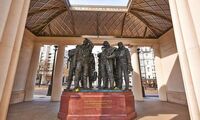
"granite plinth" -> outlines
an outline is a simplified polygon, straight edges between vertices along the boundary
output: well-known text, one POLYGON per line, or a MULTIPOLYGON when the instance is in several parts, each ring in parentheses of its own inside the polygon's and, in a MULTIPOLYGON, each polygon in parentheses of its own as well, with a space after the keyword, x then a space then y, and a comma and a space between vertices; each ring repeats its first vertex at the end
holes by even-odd
POLYGON ((61 120, 134 120, 132 119, 136 118, 135 105, 133 93, 131 91, 115 92, 96 92, 98 91, 92 92, 87 91, 81 92, 65 92, 65 90, 62 94, 61 99, 60 109, 58 114, 58 118, 61 120))

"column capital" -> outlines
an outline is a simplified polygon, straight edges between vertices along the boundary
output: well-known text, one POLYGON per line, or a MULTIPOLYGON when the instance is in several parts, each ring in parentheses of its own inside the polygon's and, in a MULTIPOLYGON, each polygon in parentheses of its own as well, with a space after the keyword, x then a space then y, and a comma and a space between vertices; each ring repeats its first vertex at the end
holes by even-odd
POLYGON ((58 48, 59 46, 62 47, 67 47, 67 45, 65 44, 57 44, 58 48))
POLYGON ((57 50, 60 51, 64 52, 65 50, 66 45, 57 45, 57 50))

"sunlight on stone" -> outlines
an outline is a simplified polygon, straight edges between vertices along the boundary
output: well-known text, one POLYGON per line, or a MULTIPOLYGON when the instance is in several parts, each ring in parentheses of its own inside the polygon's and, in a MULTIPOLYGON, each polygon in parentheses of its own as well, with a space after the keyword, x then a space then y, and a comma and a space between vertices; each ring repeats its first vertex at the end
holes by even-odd
POLYGON ((138 120, 171 120, 179 115, 175 114, 159 114, 156 116, 147 116, 137 119, 138 120))

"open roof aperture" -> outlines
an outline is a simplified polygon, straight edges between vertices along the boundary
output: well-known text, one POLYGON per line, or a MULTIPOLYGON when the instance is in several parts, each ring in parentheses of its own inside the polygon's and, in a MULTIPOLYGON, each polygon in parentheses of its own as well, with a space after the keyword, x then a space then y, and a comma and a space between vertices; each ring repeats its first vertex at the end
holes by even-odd
POLYGON ((118 6, 122 7, 126 7, 128 5, 128 1, 130 0, 68 0, 70 1, 70 5, 73 6, 96 6, 94 7, 99 6, 115 6, 120 7, 118 6))
POLYGON ((119 11, 123 12, 127 12, 130 5, 130 1, 132 0, 69 0, 70 8, 71 10, 84 11, 114 11, 119 12, 119 11))

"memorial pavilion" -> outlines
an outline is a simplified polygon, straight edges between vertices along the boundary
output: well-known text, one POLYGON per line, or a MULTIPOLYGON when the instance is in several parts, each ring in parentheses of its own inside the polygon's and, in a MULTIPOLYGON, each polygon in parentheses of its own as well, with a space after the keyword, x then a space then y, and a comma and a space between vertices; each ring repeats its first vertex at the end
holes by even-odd
MULTIPOLYGON (((58 49, 55 66, 55 74, 53 79, 53 83, 51 101, 60 101, 60 97, 62 92, 62 79, 64 51, 67 45, 74 45, 81 44, 85 37, 89 38, 95 45, 102 45, 103 41, 107 40, 113 46, 122 41, 131 51, 132 64, 134 71, 132 75, 133 79, 133 86, 132 88, 136 101, 145 101, 142 92, 140 69, 137 50, 138 47, 148 46, 153 48, 155 56, 155 68, 157 80, 159 101, 168 104, 173 103, 188 107, 189 112, 188 117, 192 120, 200 120, 200 43, 200 0, 125 0, 119 3, 99 3, 99 4, 83 2, 77 3, 72 2, 76 0, 0 0, 0 67, 0 120, 6 120, 9 113, 12 109, 8 111, 9 107, 16 104, 31 103, 26 101, 32 101, 36 76, 39 60, 41 46, 46 45, 57 45, 58 49)), ((142 106, 143 102, 138 103, 142 106)), ((29 110, 33 110, 31 106, 29 110)), ((157 115, 162 114, 158 112, 157 115)), ((170 120, 177 120, 172 118, 170 120)), ((172 107, 171 109, 177 109, 172 107)))

